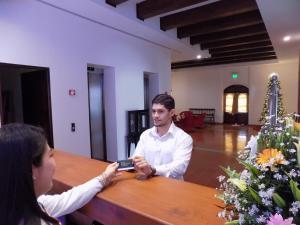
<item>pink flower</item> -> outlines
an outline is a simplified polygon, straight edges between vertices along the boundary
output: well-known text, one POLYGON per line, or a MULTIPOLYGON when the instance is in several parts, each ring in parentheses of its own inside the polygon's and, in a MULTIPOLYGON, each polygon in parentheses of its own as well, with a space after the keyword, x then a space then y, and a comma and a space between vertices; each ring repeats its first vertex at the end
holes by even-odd
POLYGON ((272 216, 271 216, 267 222, 267 224, 265 225, 297 225, 292 223, 293 218, 283 219, 281 215, 280 214, 276 214, 272 216))

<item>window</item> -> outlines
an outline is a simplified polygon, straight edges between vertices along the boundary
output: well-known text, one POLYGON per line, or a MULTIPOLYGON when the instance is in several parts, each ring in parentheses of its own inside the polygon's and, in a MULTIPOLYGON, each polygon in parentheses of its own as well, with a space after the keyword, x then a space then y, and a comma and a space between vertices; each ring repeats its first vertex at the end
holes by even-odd
POLYGON ((242 93, 238 95, 238 112, 241 113, 247 113, 247 95, 246 93, 242 93))
POLYGON ((234 94, 230 93, 231 94, 226 94, 225 103, 225 112, 230 113, 232 113, 233 106, 233 102, 234 94))

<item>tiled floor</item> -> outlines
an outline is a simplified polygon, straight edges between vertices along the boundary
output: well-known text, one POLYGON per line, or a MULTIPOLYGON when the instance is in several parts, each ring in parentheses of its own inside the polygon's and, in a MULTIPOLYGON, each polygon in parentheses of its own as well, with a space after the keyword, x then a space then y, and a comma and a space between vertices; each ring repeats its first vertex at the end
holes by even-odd
POLYGON ((230 166, 237 169, 241 169, 236 160, 237 152, 244 149, 244 147, 247 143, 252 135, 256 135, 258 131, 249 126, 241 126, 223 125, 217 124, 219 125, 207 125, 205 128, 199 129, 194 132, 190 133, 194 142, 194 146, 191 161, 188 169, 185 175, 185 180, 191 182, 207 186, 218 187, 218 183, 217 178, 222 172, 219 166, 230 166))

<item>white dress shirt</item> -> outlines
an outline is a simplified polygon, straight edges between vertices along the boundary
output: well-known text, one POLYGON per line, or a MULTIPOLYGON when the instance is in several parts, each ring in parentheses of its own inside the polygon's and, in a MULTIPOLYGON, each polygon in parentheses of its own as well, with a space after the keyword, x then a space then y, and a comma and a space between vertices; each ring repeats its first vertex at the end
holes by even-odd
MULTIPOLYGON (((43 195, 38 198, 38 201, 49 215, 56 218, 73 212, 82 207, 86 204, 102 189, 102 185, 98 179, 94 178, 87 182, 60 194, 50 195, 43 195)), ((41 225, 46 225, 45 221, 42 221, 41 225)))
POLYGON ((145 131, 141 134, 140 138, 133 156, 140 156, 144 157, 149 164, 156 169, 156 175, 159 175, 172 178, 179 179, 183 180, 183 176, 188 166, 191 156, 192 149, 193 145, 193 141, 190 135, 186 133, 181 129, 175 126, 173 121, 167 133, 160 137, 157 132, 157 128, 153 127, 145 131))

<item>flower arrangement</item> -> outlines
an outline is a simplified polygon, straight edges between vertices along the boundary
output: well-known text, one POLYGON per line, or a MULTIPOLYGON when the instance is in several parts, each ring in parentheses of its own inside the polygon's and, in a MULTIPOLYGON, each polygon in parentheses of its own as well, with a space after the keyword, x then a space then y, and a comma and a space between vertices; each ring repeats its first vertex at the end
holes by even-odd
POLYGON ((222 168, 227 176, 219 176, 221 194, 216 196, 224 202, 224 209, 218 215, 226 220, 226 224, 230 224, 251 225, 255 224, 264 225, 293 225, 300 224, 300 191, 299 187, 300 181, 300 143, 299 145, 300 124, 294 121, 294 117, 299 117, 299 115, 290 115, 278 119, 275 125, 268 123, 264 125, 256 137, 252 136, 245 149, 238 154, 238 160, 243 167, 243 171, 239 172, 230 168, 222 168))

